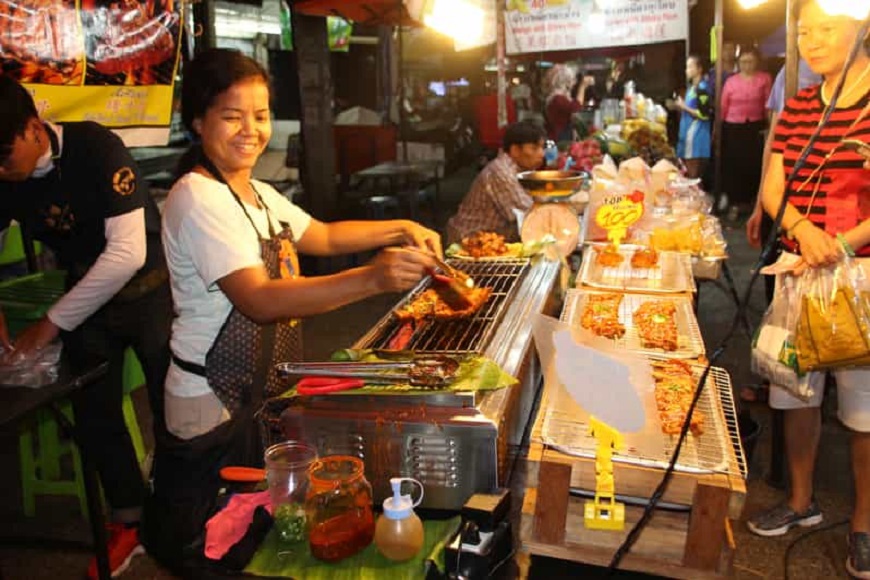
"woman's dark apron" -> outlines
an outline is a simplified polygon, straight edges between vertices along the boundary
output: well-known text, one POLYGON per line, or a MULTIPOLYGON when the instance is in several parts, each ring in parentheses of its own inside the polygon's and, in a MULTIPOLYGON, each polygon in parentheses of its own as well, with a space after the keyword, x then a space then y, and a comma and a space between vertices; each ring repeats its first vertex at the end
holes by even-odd
MULTIPOLYGON (((222 482, 218 473, 223 466, 233 465, 259 467, 263 465, 263 439, 255 416, 266 398, 278 395, 283 389, 273 368, 276 363, 302 359, 301 327, 297 320, 262 325, 256 323, 233 307, 208 353, 205 366, 180 359, 173 354, 173 362, 183 370, 206 377, 209 385, 232 417, 211 431, 188 440, 181 439, 167 432, 155 433, 156 443, 153 493, 146 504, 142 527, 142 539, 150 554, 169 567, 178 569, 186 561, 201 557, 204 524, 217 508, 222 482)), ((297 277, 299 269, 294 237, 289 225, 281 223, 281 232, 275 232, 271 213, 257 193, 257 199, 266 212, 269 231, 269 239, 261 236, 240 197, 229 188, 260 239, 261 256, 271 279, 297 277)), ((226 184, 220 173, 208 159, 200 164, 220 181, 226 184)))

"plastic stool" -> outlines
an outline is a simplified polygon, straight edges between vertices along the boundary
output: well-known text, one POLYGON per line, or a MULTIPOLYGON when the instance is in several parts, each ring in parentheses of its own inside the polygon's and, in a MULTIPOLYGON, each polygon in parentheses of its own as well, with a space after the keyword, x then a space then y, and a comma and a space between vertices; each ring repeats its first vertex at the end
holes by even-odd
MULTIPOLYGON (((72 441, 61 441, 57 422, 49 411, 41 410, 36 413, 35 424, 22 427, 19 437, 19 454, 22 488, 23 511, 27 517, 35 516, 35 495, 77 495, 81 513, 87 519, 86 498, 84 488, 81 463, 77 447, 72 441), (66 479, 61 477, 61 460, 69 454, 72 465, 72 479, 66 479)), ((145 383, 144 373, 134 351, 128 347, 125 354, 122 376, 124 392, 122 406, 125 422, 132 441, 139 465, 143 466, 146 456, 145 447, 136 416, 135 408, 130 393, 145 383)), ((61 410, 72 423, 73 415, 71 403, 67 400, 61 403, 61 410)))
POLYGON ((392 196, 383 196, 379 195, 365 198, 360 202, 363 206, 369 219, 376 220, 383 220, 388 219, 387 210, 392 210, 392 215, 397 215, 399 204, 397 199, 392 196))

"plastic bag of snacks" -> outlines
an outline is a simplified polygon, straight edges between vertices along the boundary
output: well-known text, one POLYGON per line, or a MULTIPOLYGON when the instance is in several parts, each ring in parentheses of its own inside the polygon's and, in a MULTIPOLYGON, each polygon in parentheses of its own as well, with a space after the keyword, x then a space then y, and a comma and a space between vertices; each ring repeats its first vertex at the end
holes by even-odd
POLYGON ((870 287, 862 269, 850 256, 844 256, 840 262, 829 267, 807 269, 798 281, 801 299, 800 315, 795 330, 795 348, 798 369, 802 372, 843 367, 870 365, 870 287))

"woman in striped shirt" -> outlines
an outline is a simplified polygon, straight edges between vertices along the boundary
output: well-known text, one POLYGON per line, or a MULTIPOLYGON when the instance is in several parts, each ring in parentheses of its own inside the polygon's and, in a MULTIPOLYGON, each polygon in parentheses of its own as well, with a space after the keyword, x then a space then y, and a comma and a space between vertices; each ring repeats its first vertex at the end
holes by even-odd
MULTIPOLYGON (((787 103, 776 126, 771 158, 764 178, 762 200, 766 212, 775 217, 788 187, 788 196, 782 223, 786 250, 780 260, 794 263, 796 272, 837 263, 842 249, 835 237, 840 234, 862 259, 857 262, 870 275, 870 174, 861 155, 843 143, 846 139, 870 143, 870 58, 864 48, 847 70, 846 61, 862 24, 853 17, 825 13, 819 0, 798 0, 798 49, 813 71, 823 76, 823 84, 802 90, 787 103), (841 77, 846 77, 836 106, 793 181, 786 181, 819 124, 841 77)), ((813 497, 813 474, 821 427, 819 406, 824 392, 824 373, 813 373, 809 379, 816 385, 816 395, 808 403, 773 385, 770 391, 770 406, 785 411, 785 438, 791 485, 787 502, 748 521, 749 529, 762 536, 784 535, 792 526, 811 526, 822 522, 822 513, 813 497)), ((836 370, 840 420, 852 433, 852 460, 856 497, 851 522, 847 568, 855 578, 870 579, 870 368, 836 370)))

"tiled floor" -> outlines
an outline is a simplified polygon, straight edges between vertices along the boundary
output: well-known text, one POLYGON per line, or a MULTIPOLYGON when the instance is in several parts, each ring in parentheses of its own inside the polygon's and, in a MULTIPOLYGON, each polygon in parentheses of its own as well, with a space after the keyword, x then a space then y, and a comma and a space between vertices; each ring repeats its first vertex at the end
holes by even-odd
MULTIPOLYGON (((38 500, 38 517, 29 521, 21 516, 17 463, 17 436, 5 432, 0 437, 0 463, 6 467, 0 481, 0 521, 7 522, 6 532, 48 532, 72 538, 87 538, 86 525, 78 514, 76 502, 67 498, 46 498, 38 500)), ((819 464, 817 471, 818 498, 826 513, 826 522, 836 522, 848 516, 852 493, 851 476, 846 433, 829 411, 825 425, 819 464)), ((336 348, 350 344, 384 314, 397 297, 388 295, 306 321, 306 351, 311 358, 321 358, 336 348)), ((58 580, 83 578, 89 558, 88 552, 51 549, 29 549, 3 546, 0 550, 0 578, 7 580, 58 580)), ((844 578, 845 530, 843 526, 811 536, 791 551, 790 568, 792 578, 844 578)), ((783 559, 788 545, 805 532, 795 531, 779 539, 761 539, 750 536, 742 522, 736 522, 734 529, 738 546, 734 577, 742 579, 784 577, 783 559)), ((767 485, 764 478, 769 460, 769 414, 763 405, 752 405, 750 411, 763 427, 750 474, 746 513, 750 514, 779 500, 782 493, 767 485)), ((726 333, 734 318, 735 308, 729 297, 711 284, 701 287, 699 317, 709 351, 726 333)), ((717 364, 730 370, 735 387, 753 381, 748 369, 749 338, 738 333, 717 364)), ((603 572, 552 560, 533 559, 529 573, 535 578, 603 578, 603 572)), ((755 253, 747 246, 740 227, 728 232, 732 258, 730 263, 738 288, 745 288, 755 253)), ((437 220, 441 224, 465 191, 473 173, 469 170, 447 179, 443 188, 442 207, 437 220)), ((124 577, 132 580, 171 578, 145 555, 136 559, 124 577)), ((512 486, 516 511, 522 499, 525 466, 521 448, 512 486)), ((757 321, 763 308, 759 281, 752 295, 750 314, 753 324, 757 321)), ((144 433, 148 432, 146 401, 140 390, 136 396, 144 433)), ((513 562, 498 574, 506 579, 517 575, 518 566, 513 562)))

